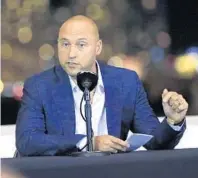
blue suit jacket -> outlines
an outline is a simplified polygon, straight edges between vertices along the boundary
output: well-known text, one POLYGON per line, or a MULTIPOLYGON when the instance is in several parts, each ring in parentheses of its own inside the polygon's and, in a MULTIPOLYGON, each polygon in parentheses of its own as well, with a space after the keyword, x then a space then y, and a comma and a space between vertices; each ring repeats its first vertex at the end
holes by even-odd
MULTIPOLYGON (((61 66, 57 65, 51 69, 36 75, 26 80, 24 87, 24 94, 21 103, 21 107, 18 114, 16 129, 16 147, 21 156, 47 155, 58 155, 72 151, 77 151, 76 143, 84 137, 84 135, 75 135, 75 115, 73 95, 68 76, 61 66)), ((146 94, 140 81, 136 73, 128 70, 113 67, 102 64, 99 64, 101 70, 105 91, 105 103, 107 119, 108 134, 124 139, 129 129, 133 132, 149 134, 155 135, 153 139, 145 146, 148 149, 171 149, 178 143, 185 129, 185 124, 180 131, 175 131, 167 124, 166 119, 161 125, 160 123, 149 105, 146 94)))

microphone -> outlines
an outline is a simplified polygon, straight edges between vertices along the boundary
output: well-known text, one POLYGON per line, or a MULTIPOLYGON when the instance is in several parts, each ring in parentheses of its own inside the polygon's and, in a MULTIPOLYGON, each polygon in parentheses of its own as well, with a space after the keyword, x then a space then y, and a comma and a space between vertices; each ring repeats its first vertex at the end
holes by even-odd
POLYGON ((92 72, 86 71, 81 71, 83 72, 79 72, 77 75, 77 84, 82 91, 84 92, 85 90, 86 89, 90 91, 92 91, 96 86, 98 82, 98 78, 97 74, 96 74, 92 72))
MULTIPOLYGON (((98 77, 96 73, 86 71, 82 71, 77 74, 77 84, 82 91, 83 91, 83 95, 85 102, 85 108, 84 106, 85 112, 85 119, 84 119, 86 123, 87 137, 87 141, 88 151, 91 152, 93 151, 93 147, 92 136, 93 138, 92 124, 91 120, 92 116, 92 111, 90 99, 90 93, 96 86, 98 81, 98 77)), ((82 105, 82 102, 81 103, 82 105)), ((83 115, 82 116, 83 118, 83 115)))

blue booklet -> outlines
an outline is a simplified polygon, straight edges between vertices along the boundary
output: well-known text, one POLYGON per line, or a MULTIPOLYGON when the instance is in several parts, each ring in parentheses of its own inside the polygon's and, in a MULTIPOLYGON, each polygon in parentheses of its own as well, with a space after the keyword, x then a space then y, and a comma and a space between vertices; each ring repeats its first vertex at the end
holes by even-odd
POLYGON ((126 150, 129 151, 133 151, 139 148, 149 142, 153 137, 152 135, 143 134, 136 133, 132 134, 132 135, 128 137, 126 141, 130 144, 130 147, 126 150))

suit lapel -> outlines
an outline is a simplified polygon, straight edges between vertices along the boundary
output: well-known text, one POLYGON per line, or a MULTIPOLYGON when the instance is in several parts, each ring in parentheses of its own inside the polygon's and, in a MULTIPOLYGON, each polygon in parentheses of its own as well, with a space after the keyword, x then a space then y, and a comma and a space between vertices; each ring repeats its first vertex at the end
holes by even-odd
POLYGON ((66 135, 71 135, 75 134, 75 117, 74 100, 72 91, 68 76, 61 66, 57 66, 56 69, 55 69, 58 76, 58 80, 55 87, 52 92, 53 99, 54 101, 55 107, 54 107, 56 111, 55 111, 57 119, 60 119, 61 123, 62 121, 63 134, 66 135))
POLYGON ((117 78, 114 77, 110 71, 109 73, 109 71, 105 65, 99 63, 104 85, 105 93, 105 103, 107 120, 108 134, 116 137, 120 137, 121 127, 121 105, 123 105, 119 102, 121 101, 120 87, 117 81, 117 78))

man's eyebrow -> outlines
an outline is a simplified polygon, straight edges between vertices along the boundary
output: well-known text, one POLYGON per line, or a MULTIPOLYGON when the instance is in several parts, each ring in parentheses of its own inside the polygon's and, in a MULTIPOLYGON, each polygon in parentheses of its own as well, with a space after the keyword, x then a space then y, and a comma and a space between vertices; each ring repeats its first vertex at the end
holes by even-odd
POLYGON ((70 41, 66 38, 58 38, 58 40, 65 41, 70 41))
MULTIPOLYGON (((88 39, 86 38, 81 38, 77 39, 77 41, 88 41, 88 39)), ((69 39, 65 38, 59 38, 58 41, 69 41, 69 39)))
POLYGON ((87 38, 79 38, 78 41, 82 40, 83 42, 83 40, 86 41, 87 41, 87 38))

